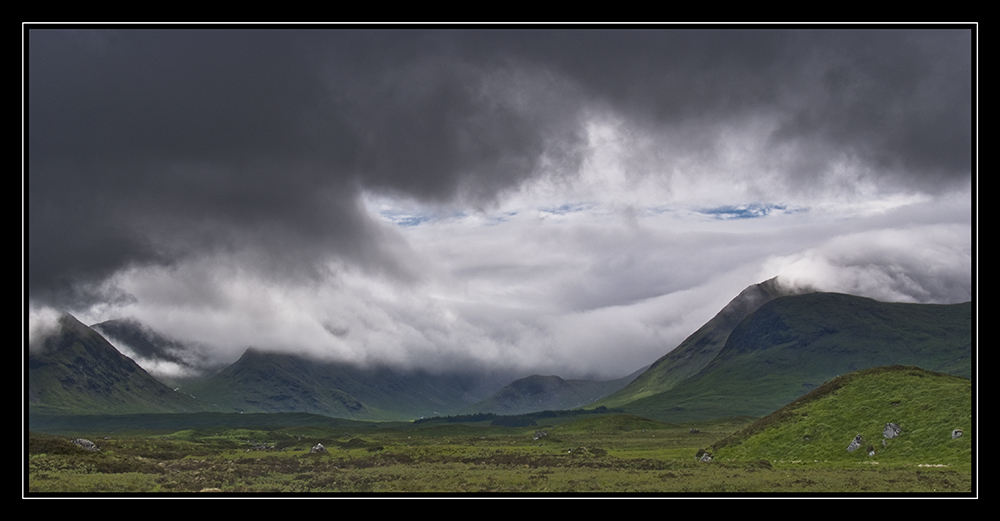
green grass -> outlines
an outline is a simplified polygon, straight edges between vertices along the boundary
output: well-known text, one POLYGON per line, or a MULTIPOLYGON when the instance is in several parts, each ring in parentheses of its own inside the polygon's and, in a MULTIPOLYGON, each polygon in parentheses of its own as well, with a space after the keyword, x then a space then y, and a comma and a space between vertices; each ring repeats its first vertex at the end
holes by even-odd
POLYGON ((971 471, 945 468, 808 465, 741 459, 696 463, 695 453, 749 424, 748 418, 684 424, 667 424, 629 415, 607 415, 527 428, 492 427, 484 425, 413 425, 352 429, 300 426, 265 429, 196 428, 167 432, 89 437, 101 446, 101 453, 84 452, 68 442, 70 435, 30 434, 27 461, 28 494, 96 493, 219 494, 520 494, 739 494, 894 493, 972 493, 971 471), (327 447, 328 453, 310 454, 307 450, 318 442, 327 447), (272 450, 255 450, 248 443, 274 445, 272 450))
POLYGON ((299 414, 245 415, 197 414, 76 417, 80 429, 66 429, 71 416, 47 424, 59 427, 59 434, 29 433, 26 458, 27 494, 108 493, 211 494, 466 494, 777 494, 973 494, 974 440, 971 380, 912 367, 892 366, 861 371, 836 378, 762 419, 741 417, 685 423, 666 423, 631 414, 538 414, 537 424, 529 427, 494 427, 489 420, 459 424, 444 418, 418 422, 359 422, 299 414), (85 437, 100 444, 101 452, 86 452, 68 441, 74 437, 85 437), (882 442, 882 429, 888 421, 902 426, 901 436, 882 442), (847 446, 857 433, 865 439, 860 451, 846 452, 847 446), (707 449, 714 457, 709 463, 698 463, 695 456, 707 449), (312 454, 308 450, 320 442, 329 452, 312 454), (952 429, 963 429, 963 437, 951 439, 952 429), (150 429, 138 429, 146 421, 150 429))
POLYGON ((896 366, 862 371, 838 378, 741 431, 715 444, 716 457, 725 460, 767 459, 772 461, 817 462, 843 466, 872 465, 945 465, 950 469, 970 470, 975 433, 972 428, 972 393, 971 380, 912 367, 896 366), (903 431, 897 438, 883 438, 883 429, 888 422, 898 424, 903 431), (858 433, 864 438, 861 449, 849 453, 846 448, 858 433), (954 429, 963 429, 964 435, 954 440, 951 434, 954 429), (869 456, 869 446, 875 451, 875 456, 869 456))

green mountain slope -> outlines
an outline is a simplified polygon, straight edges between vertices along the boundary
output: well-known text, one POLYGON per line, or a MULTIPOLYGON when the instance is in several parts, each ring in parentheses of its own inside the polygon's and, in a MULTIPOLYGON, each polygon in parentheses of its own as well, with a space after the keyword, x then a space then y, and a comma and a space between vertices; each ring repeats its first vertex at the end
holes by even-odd
POLYGON ((824 461, 852 464, 860 462, 896 463, 910 465, 945 465, 961 468, 971 467, 974 432, 972 418, 972 384, 968 379, 906 366, 892 366, 868 369, 836 378, 742 430, 716 443, 709 449, 716 459, 760 459, 809 462, 824 461), (885 429, 890 422, 901 429, 896 437, 886 438, 885 429), (858 434, 862 437, 859 448, 849 452, 847 448, 858 434), (963 431, 961 437, 952 437, 955 429, 963 431))
POLYGON ((216 375, 204 381, 182 387, 188 392, 222 411, 231 412, 304 412, 345 418, 378 420, 399 419, 455 414, 487 395, 497 387, 484 387, 483 375, 433 375, 417 371, 405 372, 383 367, 363 368, 344 363, 322 362, 299 356, 248 349, 239 360, 216 375))
POLYGON ((28 396, 29 412, 33 414, 77 414, 163 412, 190 412, 204 410, 204 405, 189 396, 175 392, 149 375, 133 361, 121 354, 98 333, 67 314, 59 318, 59 330, 46 338, 40 350, 28 352, 28 396))
POLYGON ((797 291, 781 287, 775 278, 753 285, 746 288, 714 317, 674 349, 656 361, 645 372, 619 391, 595 403, 594 406, 620 407, 627 403, 670 390, 686 379, 696 374, 711 362, 723 348, 731 332, 745 317, 776 297, 795 294, 797 291))
POLYGON ((856 296, 828 293, 814 293, 774 299, 744 319, 730 334, 723 349, 698 373, 667 391, 628 403, 623 407, 627 412, 672 421, 742 415, 764 415, 806 393, 835 376, 870 367, 899 364, 912 365, 969 377, 971 373, 972 338, 971 303, 948 305, 886 303, 856 296))
POLYGON ((467 413, 484 413, 489 412, 506 415, 513 415, 548 410, 576 409, 612 392, 619 389, 634 378, 634 374, 621 379, 606 381, 582 380, 566 380, 558 376, 533 375, 512 382, 487 399, 468 408, 467 413))

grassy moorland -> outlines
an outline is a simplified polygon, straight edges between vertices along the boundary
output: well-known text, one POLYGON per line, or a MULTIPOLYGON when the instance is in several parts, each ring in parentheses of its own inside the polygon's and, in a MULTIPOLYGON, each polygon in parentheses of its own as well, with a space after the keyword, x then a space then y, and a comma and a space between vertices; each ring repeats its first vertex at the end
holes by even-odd
POLYGON ((613 414, 567 420, 555 418, 530 427, 496 427, 484 422, 468 424, 437 422, 383 426, 355 423, 351 428, 303 425, 273 429, 201 427, 170 432, 91 433, 90 438, 100 446, 100 452, 87 452, 69 442, 73 435, 29 434, 26 490, 29 495, 80 493, 231 494, 494 494, 686 494, 947 493, 970 494, 974 488, 969 467, 920 467, 907 459, 883 466, 782 462, 758 458, 698 463, 695 458, 699 451, 749 425, 750 418, 684 424, 667 424, 629 415, 613 414), (318 442, 328 448, 326 453, 309 453, 318 442))

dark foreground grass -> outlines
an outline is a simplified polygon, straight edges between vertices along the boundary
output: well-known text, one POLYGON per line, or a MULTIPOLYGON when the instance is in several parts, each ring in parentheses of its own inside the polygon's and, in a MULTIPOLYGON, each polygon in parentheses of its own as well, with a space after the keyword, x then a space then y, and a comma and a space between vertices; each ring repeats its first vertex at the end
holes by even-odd
POLYGON ((562 424, 519 429, 482 426, 431 426, 353 431, 305 426, 275 430, 229 429, 184 430, 168 434, 91 436, 101 447, 101 453, 88 453, 69 443, 70 436, 29 435, 27 462, 27 494, 33 495, 77 493, 254 494, 541 494, 769 494, 972 493, 972 472, 944 467, 860 464, 852 467, 758 460, 697 463, 694 457, 698 450, 747 425, 745 419, 677 426, 621 415, 562 424), (321 442, 329 452, 310 455, 308 449, 321 442))

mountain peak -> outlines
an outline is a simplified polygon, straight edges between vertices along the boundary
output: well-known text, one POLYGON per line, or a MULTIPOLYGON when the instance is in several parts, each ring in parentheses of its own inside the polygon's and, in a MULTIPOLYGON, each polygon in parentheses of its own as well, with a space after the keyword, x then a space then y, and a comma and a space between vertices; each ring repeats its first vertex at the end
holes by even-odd
POLYGON ((34 408, 51 412, 82 413, 105 413, 187 411, 200 409, 191 399, 177 394, 148 374, 131 359, 123 355, 101 335, 69 314, 65 313, 58 317, 56 326, 41 340, 42 348, 29 353, 28 366, 29 404, 34 408))
POLYGON ((723 348, 730 334, 741 321, 767 303, 777 298, 812 292, 811 289, 786 286, 775 277, 759 283, 753 284, 744 289, 710 320, 688 337, 682 343, 652 364, 649 369, 619 391, 596 403, 610 407, 616 407, 628 402, 668 390, 702 370, 716 357, 723 348))
POLYGON ((775 298, 815 292, 811 287, 794 287, 786 285, 779 281, 777 276, 759 283, 750 285, 725 306, 716 316, 729 322, 733 321, 737 323, 754 311, 775 298))

